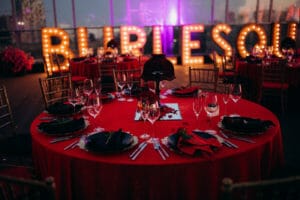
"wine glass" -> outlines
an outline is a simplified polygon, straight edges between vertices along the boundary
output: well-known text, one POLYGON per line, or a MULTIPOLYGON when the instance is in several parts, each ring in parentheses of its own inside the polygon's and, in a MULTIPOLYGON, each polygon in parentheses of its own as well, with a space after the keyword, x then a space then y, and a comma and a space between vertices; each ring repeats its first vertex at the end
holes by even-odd
POLYGON ((148 115, 147 120, 151 123, 153 131, 151 142, 155 140, 156 139, 157 139, 155 135, 154 124, 159 118, 160 116, 160 109, 159 102, 157 101, 153 101, 155 102, 150 102, 149 105, 149 111, 148 115))
MULTIPOLYGON (((166 80, 162 80, 159 82, 159 86, 161 89, 162 91, 165 87, 166 89, 167 81, 166 80)), ((160 94, 160 98, 163 99, 167 98, 168 97, 164 94, 166 93, 162 94, 160 94)))
POLYGON ((68 102, 73 106, 74 112, 75 113, 76 104, 77 105, 79 104, 82 103, 81 96, 80 98, 79 88, 74 88, 73 90, 73 88, 69 90, 68 98, 68 102))
MULTIPOLYGON (((145 128, 145 123, 148 117, 149 113, 149 101, 141 99, 141 100, 138 101, 138 111, 139 111, 141 116, 143 120, 144 126, 145 128)), ((146 133, 144 133, 139 137, 142 139, 147 139, 151 136, 149 134, 145 132, 146 133)))
POLYGON ((100 96, 94 93, 93 94, 89 96, 88 102, 87 109, 88 114, 94 118, 94 119, 98 116, 101 111, 103 106, 101 102, 100 96))
POLYGON ((123 73, 119 72, 118 74, 117 72, 116 80, 117 78, 117 83, 118 87, 120 90, 118 94, 118 100, 121 101, 125 101, 126 99, 122 96, 123 90, 126 85, 126 75, 123 73))
POLYGON ((226 116, 227 112, 227 105, 229 101, 229 89, 230 88, 226 87, 222 95, 222 99, 224 104, 224 116, 226 116))
MULTIPOLYGON (((193 110, 196 117, 196 122, 198 127, 198 122, 199 116, 202 110, 202 103, 203 105, 202 99, 203 99, 201 95, 200 96, 198 92, 194 95, 193 102, 193 110)), ((197 127, 196 130, 199 130, 197 127)))
POLYGON ((214 93, 207 93, 204 100, 204 109, 206 112, 208 117, 209 123, 210 127, 211 125, 211 121, 212 117, 217 116, 219 113, 219 107, 217 95, 214 93))
POLYGON ((242 89, 241 84, 236 83, 234 84, 230 84, 230 97, 236 104, 242 96, 242 89))
POLYGON ((134 81, 133 73, 129 73, 127 77, 127 86, 129 90, 129 97, 130 95, 129 99, 127 99, 128 102, 132 102, 134 100, 131 95, 134 81))
POLYGON ((235 84, 230 84, 230 97, 233 101, 236 104, 242 96, 242 88, 241 84, 237 83, 233 83, 235 84))
POLYGON ((97 77, 99 78, 95 78, 94 81, 94 90, 97 95, 101 95, 102 88, 101 77, 97 77))
POLYGON ((83 85, 83 90, 84 96, 85 94, 88 98, 90 96, 93 90, 93 81, 90 79, 85 79, 83 85))

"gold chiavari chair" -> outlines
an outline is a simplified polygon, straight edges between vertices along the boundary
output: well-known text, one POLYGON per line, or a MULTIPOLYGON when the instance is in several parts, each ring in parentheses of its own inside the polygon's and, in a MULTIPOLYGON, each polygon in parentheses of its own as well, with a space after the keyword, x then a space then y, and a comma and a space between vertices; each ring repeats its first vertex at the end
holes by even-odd
POLYGON ((205 68, 193 67, 189 67, 189 85, 191 86, 195 85, 200 87, 203 91, 210 91, 215 92, 217 91, 218 83, 218 75, 219 69, 214 67, 212 68, 205 68))
POLYGON ((39 78, 39 82, 41 90, 45 105, 46 109, 49 105, 56 103, 57 102, 66 102, 68 99, 69 92, 72 87, 71 78, 71 74, 66 74, 68 75, 64 75, 55 77, 39 78))

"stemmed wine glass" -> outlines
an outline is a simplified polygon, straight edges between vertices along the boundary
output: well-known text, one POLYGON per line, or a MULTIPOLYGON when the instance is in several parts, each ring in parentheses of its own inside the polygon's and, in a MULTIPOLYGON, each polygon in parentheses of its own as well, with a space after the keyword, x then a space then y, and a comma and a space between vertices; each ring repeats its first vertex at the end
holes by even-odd
POLYGON ((98 116, 101 111, 103 106, 101 102, 100 96, 95 93, 93 93, 93 94, 89 96, 88 101, 87 110, 88 114, 94 118, 94 119, 98 116))
POLYGON ((232 83, 234 84, 230 84, 230 97, 233 101, 236 104, 242 96, 242 88, 241 84, 237 83, 232 83))
POLYGON ((159 102, 157 101, 153 102, 150 102, 149 105, 149 111, 148 115, 147 120, 151 123, 153 131, 151 141, 152 142, 157 139, 155 135, 154 124, 159 118, 160 116, 160 109, 159 102))
MULTIPOLYGON (((196 117, 196 122, 198 127, 198 122, 199 116, 202 110, 202 106, 203 102, 202 99, 203 99, 201 95, 200 95, 198 91, 194 96, 193 101, 193 110, 196 117)), ((197 127, 196 130, 199 130, 197 127)))
POLYGON ((134 76, 133 78, 133 73, 129 73, 127 77, 127 86, 129 90, 129 97, 130 95, 129 99, 127 99, 128 102, 132 102, 134 100, 131 95, 133 86, 133 82, 134 76))
MULTIPOLYGON (((143 120, 144 126, 145 128, 145 123, 148 117, 149 113, 149 102, 148 100, 144 100, 142 99, 138 101, 138 111, 140 112, 140 116, 141 116, 143 120)), ((139 137, 142 139, 147 139, 151 136, 149 134, 145 132, 146 133, 144 133, 139 137)))
POLYGON ((93 90, 93 81, 90 79, 85 79, 83 85, 83 92, 86 96, 90 96, 93 90))
POLYGON ((211 118, 218 115, 219 111, 219 107, 217 95, 213 93, 207 93, 204 100, 204 109, 206 112, 209 120, 209 124, 211 127, 211 118))
POLYGON ((222 93, 222 98, 224 105, 224 116, 226 116, 227 112, 227 105, 229 101, 229 89, 230 88, 226 87, 223 94, 222 93))
POLYGON ((73 112, 75 113, 75 111, 76 105, 80 104, 82 102, 81 99, 79 91, 79 88, 74 88, 73 90, 73 88, 69 90, 68 98, 68 102, 72 105, 74 110, 73 112))
POLYGON ((117 73, 117 78, 116 76, 117 80, 117 84, 120 89, 120 91, 118 95, 118 100, 121 101, 125 101, 125 99, 126 98, 122 97, 123 90, 126 85, 126 75, 123 73, 117 73))
POLYGON ((94 81, 94 90, 96 94, 101 96, 102 88, 102 86, 101 77, 97 77, 99 78, 95 78, 94 81))

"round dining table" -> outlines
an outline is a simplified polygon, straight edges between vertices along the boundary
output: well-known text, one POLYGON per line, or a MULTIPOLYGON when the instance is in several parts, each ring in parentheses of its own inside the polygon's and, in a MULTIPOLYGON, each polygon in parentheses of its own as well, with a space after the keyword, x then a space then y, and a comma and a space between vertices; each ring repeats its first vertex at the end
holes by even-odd
MULTIPOLYGON (((222 94, 218 94, 220 108, 219 115, 211 118, 210 123, 203 109, 197 121, 192 108, 193 97, 181 97, 170 95, 161 100, 161 104, 174 103, 178 106, 179 118, 167 120, 157 120, 152 128, 150 123, 134 119, 137 108, 137 100, 130 102, 113 100, 104 104, 102 111, 95 119, 88 117, 89 126, 80 133, 87 134, 93 132, 95 128, 101 127, 109 131, 122 130, 130 133, 138 138, 138 143, 144 142, 138 137, 145 132, 156 135, 160 140, 176 132, 178 128, 185 127, 189 133, 197 127, 202 130, 213 129, 220 135, 219 121, 224 114, 237 114, 241 116, 273 121, 274 125, 261 134, 250 137, 256 143, 250 143, 229 138, 229 141, 235 144, 238 148, 230 148, 222 146, 212 154, 206 155, 191 156, 171 149, 162 144, 169 156, 165 161, 154 148, 152 144, 148 145, 135 160, 131 160, 129 156, 138 146, 138 144, 127 150, 113 153, 95 153, 79 148, 64 150, 66 146, 79 139, 77 138, 53 144, 49 142, 55 137, 38 131, 38 126, 42 121, 42 117, 50 115, 44 112, 37 116, 31 125, 33 160, 36 167, 43 177, 53 176, 55 180, 57 199, 66 200, 93 200, 98 199, 105 200, 128 199, 170 200, 179 199, 193 200, 197 199, 212 200, 220 198, 221 192, 221 183, 223 178, 230 177, 236 182, 242 181, 261 180, 269 177, 284 164, 282 137, 280 124, 276 116, 266 108, 247 100, 241 99, 236 103, 230 100, 226 107, 222 100, 222 94)), ((84 110, 82 115, 87 115, 84 110)))
MULTIPOLYGON (((261 82, 262 74, 262 66, 263 66, 261 62, 255 63, 250 63, 246 61, 242 60, 237 60, 236 63, 236 70, 238 75, 242 78, 245 90, 244 97, 250 100, 257 101, 259 98, 259 94, 261 82)), ((290 87, 299 88, 300 86, 300 59, 298 58, 293 60, 293 62, 287 63, 285 75, 285 79, 287 83, 288 83, 290 87)))

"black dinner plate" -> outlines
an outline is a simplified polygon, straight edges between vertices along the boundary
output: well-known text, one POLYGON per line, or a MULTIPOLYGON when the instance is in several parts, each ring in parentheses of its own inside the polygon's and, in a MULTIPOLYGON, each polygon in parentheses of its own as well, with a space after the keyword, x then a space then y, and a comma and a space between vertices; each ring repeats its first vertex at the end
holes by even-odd
POLYGON ((57 102, 51 105, 46 108, 46 112, 49 114, 56 115, 70 115, 78 113, 82 110, 83 106, 82 104, 75 105, 75 109, 73 105, 60 102, 57 102))
POLYGON ((121 152, 129 149, 136 145, 138 142, 137 137, 130 134, 121 130, 117 130, 119 131, 104 131, 95 133, 90 135, 85 138, 84 145, 84 149, 85 149, 92 152, 99 153, 112 153, 121 152))
POLYGON ((67 135, 75 133, 84 129, 88 127, 89 123, 83 118, 76 119, 68 118, 59 118, 49 122, 41 122, 38 126, 38 130, 43 133, 49 135, 57 136, 58 135, 67 135))

